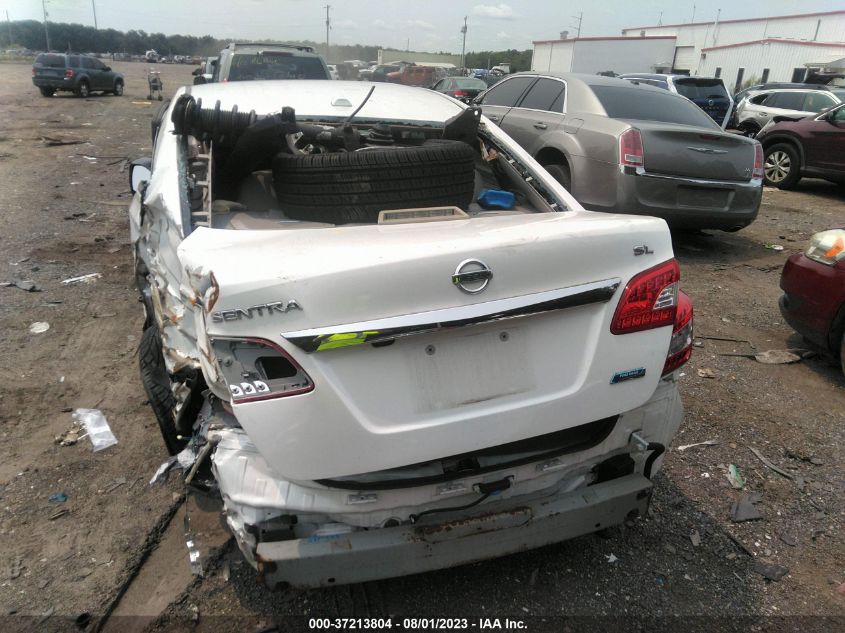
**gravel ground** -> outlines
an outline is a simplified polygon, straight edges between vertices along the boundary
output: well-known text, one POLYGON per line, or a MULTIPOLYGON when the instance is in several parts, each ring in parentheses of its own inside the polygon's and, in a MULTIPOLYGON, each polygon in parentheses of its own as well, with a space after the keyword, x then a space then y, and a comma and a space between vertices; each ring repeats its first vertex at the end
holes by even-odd
MULTIPOLYGON (((821 356, 792 365, 764 365, 750 359, 719 354, 748 351, 750 344, 702 338, 681 382, 686 418, 658 478, 651 512, 644 518, 605 533, 497 560, 410 577, 325 590, 269 592, 261 587, 230 541, 210 557, 207 577, 184 582, 163 598, 164 613, 148 627, 156 631, 252 631, 275 620, 286 630, 305 629, 309 617, 470 617, 478 629, 484 617, 521 619, 530 630, 594 630, 673 627, 689 630, 834 630, 845 625, 845 551, 843 547, 845 380, 837 365, 821 356), (731 463, 743 474, 747 492, 760 492, 762 521, 731 522, 730 507, 742 492, 732 489, 725 473, 731 463), (778 583, 768 580, 753 570, 761 560, 790 570, 778 583), (793 478, 787 479, 766 467, 751 450, 752 446, 793 478), (675 447, 707 440, 719 443, 680 451, 675 447)), ((176 484, 149 489, 147 479, 166 455, 138 379, 135 350, 142 320, 134 289, 125 209, 129 196, 123 159, 149 154, 149 122, 156 104, 146 103, 146 65, 116 63, 127 78, 125 97, 42 98, 31 85, 26 64, 0 65, 0 281, 32 280, 41 292, 0 287, 0 339, 4 350, 0 385, 0 630, 77 630, 73 618, 88 612, 98 626, 140 566, 139 578, 165 575, 188 562, 182 551, 152 568, 141 565, 182 498, 176 484), (66 447, 54 441, 72 428, 71 409, 95 407, 104 410, 120 443, 94 454, 87 439, 66 447), (96 272, 103 276, 87 284, 62 285, 63 279, 96 272), (31 334, 28 327, 37 320, 51 323, 48 332, 31 334), (62 504, 47 499, 60 490, 69 498, 62 504), (82 143, 49 146, 50 139, 82 143)), ((841 224, 845 188, 807 179, 793 192, 766 190, 758 222, 738 233, 691 233, 674 237, 685 289, 694 299, 697 335, 747 340, 759 350, 806 346, 778 315, 778 275, 787 256, 801 250, 814 232, 841 224), (773 242, 786 247, 781 253, 764 247, 773 242)), ((167 95, 190 78, 190 66, 161 66, 167 95)))

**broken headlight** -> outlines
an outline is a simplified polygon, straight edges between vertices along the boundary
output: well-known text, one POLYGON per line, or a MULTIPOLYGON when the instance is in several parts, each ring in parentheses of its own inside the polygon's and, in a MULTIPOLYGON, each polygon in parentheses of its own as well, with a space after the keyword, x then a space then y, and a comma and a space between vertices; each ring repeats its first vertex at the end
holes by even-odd
POLYGON ((232 403, 242 403, 301 394, 309 392, 314 388, 313 382, 303 369, 279 346, 269 341, 255 338, 238 339, 234 338, 213 338, 211 342, 220 371, 225 380, 231 396, 232 403))

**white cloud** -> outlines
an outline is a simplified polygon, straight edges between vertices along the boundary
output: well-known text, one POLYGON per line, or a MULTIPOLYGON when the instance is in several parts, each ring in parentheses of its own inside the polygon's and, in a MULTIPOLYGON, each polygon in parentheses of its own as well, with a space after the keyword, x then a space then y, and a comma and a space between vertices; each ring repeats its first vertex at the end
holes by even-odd
POLYGON ((414 27, 421 28, 427 30, 434 30, 435 26, 428 22, 421 20, 407 20, 406 23, 408 27, 414 27))
POLYGON ((509 39, 511 35, 504 31, 501 31, 496 34, 496 38, 503 39, 509 39))
POLYGON ((393 30, 393 25, 389 24, 381 19, 376 19, 370 24, 373 26, 379 28, 393 30))
POLYGON ((332 23, 332 28, 341 28, 354 29, 358 28, 358 23, 352 20, 339 20, 332 23))
POLYGON ((495 5, 484 5, 482 4, 473 6, 472 14, 478 16, 491 18, 495 19, 510 20, 515 17, 513 10, 509 5, 502 3, 495 5))

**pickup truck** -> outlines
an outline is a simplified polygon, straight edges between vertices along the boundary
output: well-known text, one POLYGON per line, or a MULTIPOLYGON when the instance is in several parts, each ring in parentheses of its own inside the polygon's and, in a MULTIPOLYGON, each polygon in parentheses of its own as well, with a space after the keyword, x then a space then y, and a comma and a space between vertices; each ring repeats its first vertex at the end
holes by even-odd
POLYGON ((129 210, 137 283, 146 317, 139 352, 141 377, 167 447, 192 484, 220 491, 228 524, 243 554, 266 584, 318 587, 410 574, 509 554, 598 531, 646 512, 655 476, 682 418, 677 372, 692 350, 692 305, 683 291, 667 224, 658 218, 587 212, 554 178, 482 113, 441 94, 400 85, 306 81, 209 84, 184 88, 154 119, 154 160, 135 161, 129 174, 135 194, 129 210))

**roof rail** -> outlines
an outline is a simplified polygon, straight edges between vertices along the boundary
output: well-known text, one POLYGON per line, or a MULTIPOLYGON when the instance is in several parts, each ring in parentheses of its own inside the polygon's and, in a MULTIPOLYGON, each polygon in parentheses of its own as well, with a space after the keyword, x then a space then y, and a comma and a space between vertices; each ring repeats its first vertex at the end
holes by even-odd
POLYGON ((299 51, 312 53, 316 51, 312 46, 280 43, 256 42, 230 42, 227 48, 248 47, 274 47, 294 49, 299 51))

